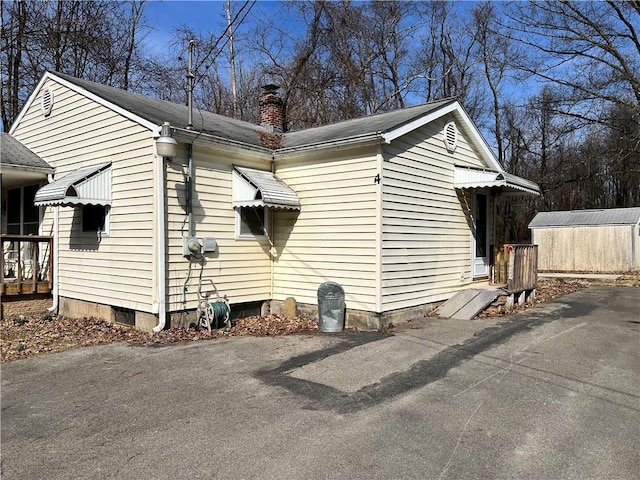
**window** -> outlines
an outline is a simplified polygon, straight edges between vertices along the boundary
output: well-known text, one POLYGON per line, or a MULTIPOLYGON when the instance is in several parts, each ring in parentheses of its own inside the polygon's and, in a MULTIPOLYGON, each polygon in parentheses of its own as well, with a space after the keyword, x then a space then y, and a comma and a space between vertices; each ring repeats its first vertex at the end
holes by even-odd
POLYGON ((268 224, 268 214, 264 206, 254 206, 252 207, 236 207, 236 238, 241 239, 263 239, 267 238, 268 224))
POLYGON ((108 207, 97 205, 82 205, 82 233, 97 233, 108 234, 108 207))
POLYGON ((30 235, 37 235, 39 232, 40 218, 40 208, 34 205, 34 197, 39 188, 39 185, 34 185, 16 188, 8 190, 7 199, 7 234, 30 235))

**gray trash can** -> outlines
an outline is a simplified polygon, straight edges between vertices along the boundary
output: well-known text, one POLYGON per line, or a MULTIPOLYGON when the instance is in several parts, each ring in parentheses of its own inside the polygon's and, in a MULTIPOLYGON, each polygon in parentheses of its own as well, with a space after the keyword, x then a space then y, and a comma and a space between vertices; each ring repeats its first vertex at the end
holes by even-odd
POLYGON ((345 305, 344 298, 344 290, 339 284, 332 282, 324 282, 317 290, 319 317, 319 330, 322 332, 339 332, 343 330, 344 326, 345 305))

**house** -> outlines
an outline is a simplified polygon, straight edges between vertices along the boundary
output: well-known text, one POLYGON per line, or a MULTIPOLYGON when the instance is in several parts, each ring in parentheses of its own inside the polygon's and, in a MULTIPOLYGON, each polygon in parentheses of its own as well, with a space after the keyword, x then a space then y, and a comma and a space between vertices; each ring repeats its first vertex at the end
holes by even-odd
POLYGON ((488 281, 496 196, 508 194, 540 194, 537 184, 506 173, 461 105, 453 98, 307 130, 282 133, 282 102, 273 86, 267 86, 260 99, 261 126, 139 95, 57 73, 47 72, 36 87, 9 133, 56 169, 52 181, 37 192, 35 202, 44 211, 39 233, 54 236, 54 305, 62 314, 100 316, 155 330, 188 322, 198 302, 198 289, 210 293, 213 299, 226 296, 236 317, 258 313, 267 304, 276 312, 288 297, 295 298, 302 312, 315 312, 318 286, 331 279, 345 289, 346 324, 374 328, 431 310, 431 304, 447 299, 462 288, 488 281), (176 154, 162 150, 175 144, 176 154))
POLYGON ((533 218, 529 225, 534 243, 538 244, 539 253, 538 266, 541 271, 562 272, 626 272, 640 270, 640 207, 608 209, 540 212, 533 218))

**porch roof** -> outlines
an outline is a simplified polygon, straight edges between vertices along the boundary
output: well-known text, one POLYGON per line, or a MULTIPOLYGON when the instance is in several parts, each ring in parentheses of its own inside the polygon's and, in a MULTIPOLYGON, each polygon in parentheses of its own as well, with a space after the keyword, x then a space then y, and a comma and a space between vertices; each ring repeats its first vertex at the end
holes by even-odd
POLYGON ((111 162, 106 162, 98 164, 82 167, 49 184, 44 186, 37 191, 34 200, 36 206, 50 205, 54 206, 99 205, 108 206, 111 202, 111 162))
POLYGON ((0 132, 0 162, 3 166, 3 168, 10 167, 32 170, 36 170, 47 173, 53 173, 53 168, 37 155, 11 135, 3 132, 0 132))
POLYGON ((509 193, 541 195, 540 188, 536 183, 509 173, 489 170, 478 169, 456 166, 454 173, 454 186, 458 189, 489 188, 498 188, 509 193))

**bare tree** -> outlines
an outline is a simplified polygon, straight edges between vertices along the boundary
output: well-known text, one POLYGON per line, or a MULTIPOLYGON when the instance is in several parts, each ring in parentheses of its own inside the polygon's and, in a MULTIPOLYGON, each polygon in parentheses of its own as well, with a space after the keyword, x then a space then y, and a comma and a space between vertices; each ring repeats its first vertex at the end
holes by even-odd
POLYGON ((640 24, 640 11, 635 3, 619 1, 581 2, 570 1, 556 2, 532 0, 528 3, 516 3, 510 15, 511 21, 510 28, 514 35, 533 54, 518 65, 521 70, 565 89, 565 97, 572 100, 565 110, 565 114, 581 118, 590 123, 601 121, 602 104, 620 104, 636 110, 640 104, 640 41, 637 28, 640 24), (575 107, 586 102, 590 107, 579 109, 575 107))
POLYGON ((473 21, 472 26, 477 40, 476 47, 484 69, 484 76, 491 95, 492 103, 493 124, 492 128, 496 144, 499 163, 503 164, 505 159, 505 143, 502 130, 501 106, 502 100, 502 87, 507 76, 521 54, 514 48, 513 40, 498 30, 498 16, 495 5, 488 1, 474 5, 471 11, 473 21))
POLYGON ((19 114, 21 93, 21 83, 20 79, 24 61, 24 51, 26 47, 28 15, 28 6, 25 0, 10 2, 6 0, 0 0, 1 18, 1 34, 2 42, 0 63, 3 65, 0 91, 1 111, 1 117, 3 129, 7 129, 19 114))
POLYGON ((454 8, 456 2, 446 1, 420 3, 419 15, 422 25, 422 33, 419 44, 421 47, 418 51, 414 61, 415 71, 421 71, 421 81, 416 82, 425 101, 455 97, 462 103, 473 118, 480 119, 484 112, 484 91, 479 85, 482 71, 477 68, 482 64, 475 53, 477 39, 474 32, 470 32, 465 18, 461 18, 454 8))
POLYGON ((144 0, 131 0, 127 3, 98 0, 92 2, 21 0, 10 2, 2 0, 2 64, 10 67, 2 70, 2 121, 5 129, 14 121, 26 99, 46 70, 52 70, 126 89, 130 88, 134 67, 137 71, 142 68, 139 52, 139 40, 145 29, 141 27, 143 18, 144 0))

